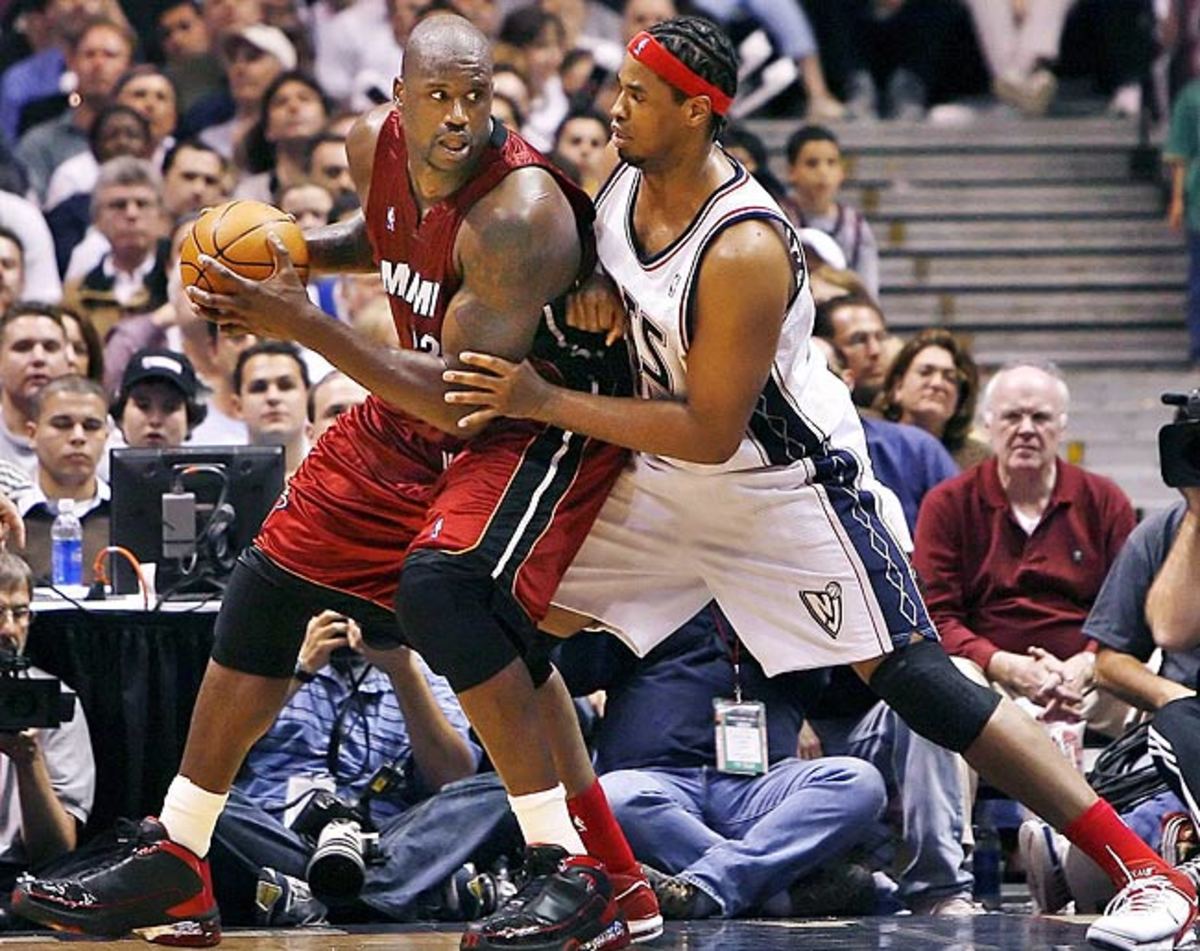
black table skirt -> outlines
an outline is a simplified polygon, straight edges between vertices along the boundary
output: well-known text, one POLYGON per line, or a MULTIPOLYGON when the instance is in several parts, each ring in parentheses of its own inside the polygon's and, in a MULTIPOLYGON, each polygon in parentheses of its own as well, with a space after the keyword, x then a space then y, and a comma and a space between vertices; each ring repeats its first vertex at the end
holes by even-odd
POLYGON ((178 768, 194 703, 211 651, 215 613, 82 612, 83 611, 45 611, 35 615, 27 650, 34 664, 64 681, 79 697, 87 716, 96 763, 97 789, 88 831, 95 832, 111 826, 117 817, 139 818, 159 811, 164 793, 178 768))

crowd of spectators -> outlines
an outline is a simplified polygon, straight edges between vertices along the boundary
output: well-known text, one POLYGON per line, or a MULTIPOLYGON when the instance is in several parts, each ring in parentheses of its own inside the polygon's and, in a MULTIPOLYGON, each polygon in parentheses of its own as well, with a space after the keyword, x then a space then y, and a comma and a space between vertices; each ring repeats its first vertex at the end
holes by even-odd
MULTIPOLYGON (((24 521, 26 565, 0 553, 0 649, 23 648, 33 583, 50 575, 50 524, 66 498, 84 526, 84 566, 109 542, 108 450, 119 446, 280 445, 289 476, 335 418, 367 399, 363 387, 296 345, 223 332, 196 316, 181 289, 179 246, 201 209, 235 197, 273 201, 309 229, 360 213, 343 142, 356 114, 389 99, 409 31, 428 9, 456 9, 495 40, 495 116, 524 135, 595 195, 622 46, 641 29, 678 13, 674 0, 495 2, 491 0, 202 0, 120 5, 116 0, 0 0, 0 488, 24 521)), ((1063 77, 1085 73, 1124 111, 1156 60, 1173 56, 1179 78, 1191 76, 1193 4, 1112 0, 696 0, 696 9, 726 26, 740 41, 749 101, 796 120, 779 181, 752 129, 731 125, 722 142, 778 199, 803 239, 817 305, 814 353, 845 381, 861 414, 871 459, 906 539, 945 646, 978 680, 1027 702, 1040 718, 1115 737, 1136 709, 1156 716, 1157 746, 1173 792, 1155 814, 1199 819, 1182 762, 1195 730, 1196 632, 1165 610, 1144 615, 1146 594, 1200 510, 1196 497, 1135 529, 1133 509, 1115 484, 1057 458, 1068 417, 1069 383, 1053 365, 1011 365, 984 380, 964 340, 935 327, 902 342, 888 329, 876 238, 864 214, 840 196, 846 156, 825 120, 877 116, 919 120, 936 104, 989 96, 1027 115, 1046 112, 1063 77), (1145 666, 1158 646, 1167 652, 1157 674, 1145 666)), ((772 680, 748 657, 714 603, 650 656, 637 660, 613 636, 592 633, 562 646, 557 661, 573 690, 603 708, 593 739, 601 780, 668 917, 860 913, 905 907, 919 914, 972 914, 972 784, 958 758, 918 737, 846 669, 772 680), (760 757, 731 766, 712 734, 713 699, 735 696, 764 704, 760 757)), ((507 885, 501 853, 517 854, 511 815, 449 688, 407 650, 380 653, 363 644, 354 620, 326 611, 311 619, 283 714, 250 755, 213 842, 217 892, 229 923, 303 924, 333 918, 466 918, 491 911, 507 885), (304 880, 311 841, 290 828, 298 795, 319 788, 354 800, 381 767, 401 764, 404 779, 374 813, 386 856, 348 905, 314 894, 304 880)), ((93 772, 82 714, 57 731, 0 735, 0 866, 44 867, 75 846, 89 813, 93 772), (27 806, 28 784, 56 809, 27 806)), ((313 280, 309 293, 324 311, 388 346, 397 339, 377 276, 313 280)), ((1033 826, 1021 834, 1029 862, 1057 867, 1064 842, 1033 826)), ((1180 134, 1172 153, 1185 160, 1197 149, 1180 134)), ((1182 172, 1171 216, 1184 220, 1182 172)), ((1034 895, 1045 911, 1059 908, 1044 887, 1034 895)))

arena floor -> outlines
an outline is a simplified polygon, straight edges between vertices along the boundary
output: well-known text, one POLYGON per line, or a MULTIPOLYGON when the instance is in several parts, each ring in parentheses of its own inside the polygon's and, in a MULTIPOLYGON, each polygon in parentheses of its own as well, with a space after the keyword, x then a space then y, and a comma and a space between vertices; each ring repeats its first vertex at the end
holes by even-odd
MULTIPOLYGON (((1018 951, 1084 949, 1088 917, 1037 917, 1021 914, 992 914, 970 918, 953 919, 903 916, 859 919, 670 923, 662 937, 641 947, 648 949, 677 949, 689 951, 781 951, 801 948, 805 951, 845 951, 863 949, 887 949, 891 951, 1018 951)), ((459 947, 457 930, 424 926, 361 927, 361 929, 315 928, 284 930, 228 930, 220 947, 226 951, 343 951, 386 948, 390 951, 454 951, 459 947)), ((93 942, 82 939, 25 934, 0 937, 0 946, 62 951, 65 941, 80 946, 78 950, 148 947, 135 939, 117 942, 93 942)))

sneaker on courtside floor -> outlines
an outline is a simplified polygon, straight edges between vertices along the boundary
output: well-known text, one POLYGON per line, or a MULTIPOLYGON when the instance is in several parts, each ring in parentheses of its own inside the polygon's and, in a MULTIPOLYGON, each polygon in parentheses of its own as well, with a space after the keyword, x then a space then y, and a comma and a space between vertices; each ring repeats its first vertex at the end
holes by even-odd
POLYGON ((1054 914, 1060 912, 1073 900, 1066 876, 1064 859, 1070 844, 1066 838, 1040 819, 1027 819, 1021 824, 1018 835, 1019 850, 1026 873, 1027 886, 1037 912, 1044 914, 1054 914))
POLYGON ((648 942, 661 935, 663 928, 663 919, 657 898, 647 878, 640 870, 630 875, 608 872, 616 903, 628 926, 632 943, 648 942))
POLYGON ((1160 854, 1167 863, 1176 867, 1200 853, 1200 842, 1198 842, 1196 829, 1188 813, 1173 812, 1163 816, 1161 820, 1161 835, 1160 854))
POLYGON ((1197 912, 1197 901, 1194 889, 1186 876, 1158 873, 1135 879, 1121 889, 1105 909, 1105 913, 1090 925, 1087 932, 1087 941, 1095 947, 1117 951, 1166 951, 1193 946, 1195 942, 1194 924, 1197 912))
POLYGON ((130 851, 113 864, 85 872, 77 878, 54 880, 26 876, 19 880, 13 895, 13 910, 21 916, 57 930, 117 939, 132 932, 152 942, 177 947, 209 947, 219 943, 221 936, 219 913, 213 893, 209 865, 182 846, 170 841, 162 824, 153 817, 142 821, 130 851))
POLYGON ((516 951, 615 951, 630 944, 629 930, 614 898, 612 885, 602 863, 588 856, 571 855, 562 847, 551 845, 535 845, 527 848, 525 864, 527 879, 521 890, 491 916, 469 925, 461 940, 460 949, 502 949, 516 951))
POLYGON ((716 916, 720 911, 720 907, 714 899, 694 884, 679 877, 662 872, 649 865, 643 864, 642 869, 653 890, 664 918, 672 920, 698 920, 716 916))
POLYGON ((261 867, 256 884, 254 908, 255 924, 264 927, 298 927, 325 923, 328 911, 325 905, 315 898, 308 883, 268 867, 261 867))

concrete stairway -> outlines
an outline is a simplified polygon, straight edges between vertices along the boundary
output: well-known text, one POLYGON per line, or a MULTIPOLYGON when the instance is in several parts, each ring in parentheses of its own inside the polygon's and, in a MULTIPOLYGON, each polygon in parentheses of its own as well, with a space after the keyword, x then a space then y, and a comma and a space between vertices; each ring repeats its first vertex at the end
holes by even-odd
POLYGON ((1200 384, 1200 379, 1195 372, 1145 369, 1091 369, 1080 367, 1067 370, 1072 396, 1068 435, 1081 448, 1083 464, 1088 468, 1114 479, 1130 497, 1136 507, 1146 512, 1152 512, 1172 504, 1180 495, 1162 483, 1159 468, 1157 438, 1159 428, 1173 419, 1173 409, 1162 405, 1159 398, 1162 392, 1185 391, 1200 384))
MULTIPOLYGON (((1104 118, 1025 120, 981 116, 976 124, 956 127, 895 123, 850 123, 836 128, 850 162, 845 197, 866 212, 881 246, 881 296, 891 324, 901 335, 933 324, 950 326, 971 339, 977 357, 985 367, 1023 356, 1052 358, 1067 366, 1182 366, 1187 353, 1183 319, 1187 262, 1182 239, 1164 226, 1160 186, 1131 175, 1138 137, 1134 123, 1104 118)), ((783 172, 783 146, 794 123, 762 123, 755 128, 768 142, 779 174, 783 172)))
MULTIPOLYGON (((881 297, 891 325, 902 336, 931 325, 947 325, 969 339, 984 370, 1016 358, 1054 359, 1064 367, 1073 391, 1068 437, 1088 467, 1116 479, 1138 507, 1151 512, 1178 497, 1162 484, 1158 474, 1157 431, 1172 415, 1159 401, 1160 392, 1200 386, 1200 376, 1187 368, 1187 338, 1183 319, 1186 290, 1186 258, 1182 238, 1165 227, 1160 186, 1132 175, 1138 140, 1134 123, 1104 118, 1024 120, 983 116, 973 125, 958 127, 895 123, 850 123, 835 128, 850 162, 845 196, 866 212, 881 246, 881 297)), ((783 145, 796 123, 764 122, 754 126, 767 142, 776 173, 784 177, 783 145)))

